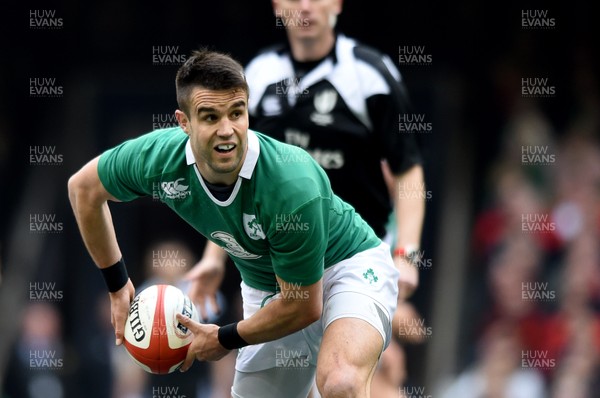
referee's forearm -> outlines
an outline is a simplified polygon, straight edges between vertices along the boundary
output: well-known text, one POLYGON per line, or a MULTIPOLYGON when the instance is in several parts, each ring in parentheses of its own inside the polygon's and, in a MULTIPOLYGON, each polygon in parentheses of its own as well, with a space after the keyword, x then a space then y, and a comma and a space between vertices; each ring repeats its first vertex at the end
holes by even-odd
POLYGON ((397 191, 394 196, 395 200, 396 224, 397 231, 396 242, 396 247, 401 247, 414 246, 418 248, 420 244, 423 224, 425 213, 425 201, 426 195, 423 170, 421 165, 415 165, 403 174, 396 177, 396 181, 397 191))

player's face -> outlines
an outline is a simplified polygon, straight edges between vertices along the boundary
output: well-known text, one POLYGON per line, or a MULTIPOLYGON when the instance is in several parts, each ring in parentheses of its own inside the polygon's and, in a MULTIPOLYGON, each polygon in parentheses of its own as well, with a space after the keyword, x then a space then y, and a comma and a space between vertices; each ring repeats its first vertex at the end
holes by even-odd
POLYGON ((189 118, 180 110, 176 110, 176 116, 182 128, 190 138, 191 147, 201 174, 209 183, 232 185, 236 180, 244 159, 247 147, 247 132, 249 124, 247 106, 247 93, 241 89, 217 91, 197 87, 192 91, 189 103, 189 118))
POLYGON ((341 12, 342 0, 272 0, 275 15, 287 29, 287 33, 293 38, 300 39, 318 39, 331 32, 334 26, 337 15, 341 12))

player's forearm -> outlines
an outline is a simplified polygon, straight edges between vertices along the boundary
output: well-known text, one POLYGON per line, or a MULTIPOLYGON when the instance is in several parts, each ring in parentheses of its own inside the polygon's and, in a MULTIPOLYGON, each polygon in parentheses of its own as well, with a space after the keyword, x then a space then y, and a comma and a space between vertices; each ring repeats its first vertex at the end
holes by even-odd
POLYGON ((98 267, 105 268, 117 262, 122 257, 118 246, 107 200, 109 196, 95 179, 96 168, 97 162, 92 161, 69 179, 68 187, 69 191, 69 199, 84 243, 91 257, 98 267))
POLYGON ((108 204, 106 203, 99 209, 82 209, 80 208, 76 210, 76 216, 82 238, 89 253, 96 265, 100 268, 104 268, 116 263, 122 256, 118 246, 112 222, 108 208, 108 204))
POLYGON ((256 344, 274 340, 291 334, 308 326, 320 318, 322 311, 322 283, 319 281, 310 289, 302 291, 297 291, 293 294, 293 298, 288 294, 286 299, 282 297, 272 301, 253 315, 247 319, 238 323, 238 332, 243 339, 250 344, 256 344))
POLYGON ((403 174, 396 177, 396 187, 397 191, 394 195, 395 200, 396 224, 397 230, 396 247, 401 248, 413 247, 418 248, 420 244, 422 231, 423 222, 425 214, 425 201, 426 195, 423 170, 421 165, 415 165, 403 174))
POLYGON ((244 340, 250 344, 257 344, 278 339, 293 333, 306 327, 320 318, 309 313, 303 313, 300 311, 292 310, 281 300, 274 300, 251 317, 238 323, 238 331, 244 340))

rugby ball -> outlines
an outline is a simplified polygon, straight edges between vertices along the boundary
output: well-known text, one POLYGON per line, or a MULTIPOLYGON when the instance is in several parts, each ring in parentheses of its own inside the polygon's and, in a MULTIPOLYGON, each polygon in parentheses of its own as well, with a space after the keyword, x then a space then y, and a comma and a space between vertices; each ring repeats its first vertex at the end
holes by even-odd
POLYGON ((192 301, 178 287, 160 284, 150 286, 137 294, 131 304, 124 332, 124 346, 131 357, 141 368, 150 373, 159 374, 171 373, 179 368, 185 360, 188 348, 193 339, 192 333, 176 319, 177 312, 198 322, 198 314, 192 301))

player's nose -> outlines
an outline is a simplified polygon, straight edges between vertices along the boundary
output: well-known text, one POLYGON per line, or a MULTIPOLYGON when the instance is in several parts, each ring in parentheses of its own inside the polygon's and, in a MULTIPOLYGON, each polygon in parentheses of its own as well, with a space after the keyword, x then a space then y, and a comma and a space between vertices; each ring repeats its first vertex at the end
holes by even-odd
POLYGON ((220 137, 229 137, 233 135, 234 133, 234 127, 232 122, 227 118, 223 118, 217 129, 217 135, 220 137))
POLYGON ((310 3, 314 0, 300 0, 299 5, 301 11, 309 11, 312 4, 310 3))

